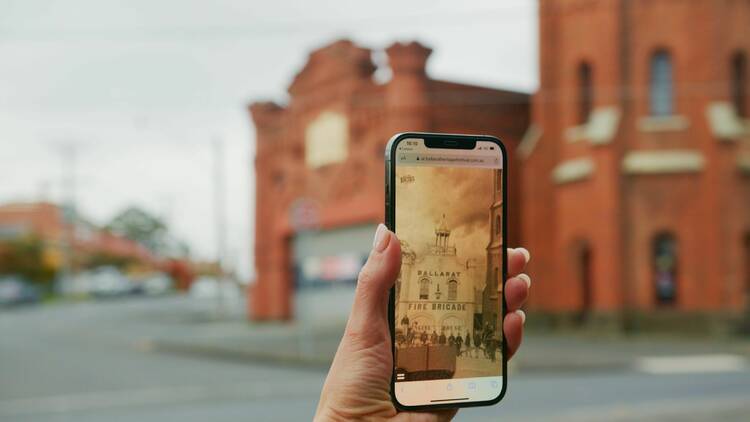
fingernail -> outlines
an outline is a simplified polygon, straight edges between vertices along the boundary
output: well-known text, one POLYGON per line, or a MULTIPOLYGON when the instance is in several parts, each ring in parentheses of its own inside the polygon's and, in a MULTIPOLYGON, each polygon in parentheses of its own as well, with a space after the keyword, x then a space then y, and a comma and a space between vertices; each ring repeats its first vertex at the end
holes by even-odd
POLYGON ((516 275, 516 278, 522 279, 527 285, 530 289, 531 281, 531 280, 529 276, 523 273, 516 275))
POLYGON ((384 224, 379 224, 377 229, 375 235, 373 242, 373 246, 374 250, 378 252, 382 252, 387 246, 390 239, 389 232, 384 224))
POLYGON ((522 319, 522 324, 525 323, 526 317, 526 315, 524 311, 520 309, 519 309, 514 312, 522 319))
POLYGON ((522 253, 525 257, 525 260, 527 264, 530 260, 530 252, 526 249, 522 247, 518 247, 520 248, 516 248, 516 250, 522 253))

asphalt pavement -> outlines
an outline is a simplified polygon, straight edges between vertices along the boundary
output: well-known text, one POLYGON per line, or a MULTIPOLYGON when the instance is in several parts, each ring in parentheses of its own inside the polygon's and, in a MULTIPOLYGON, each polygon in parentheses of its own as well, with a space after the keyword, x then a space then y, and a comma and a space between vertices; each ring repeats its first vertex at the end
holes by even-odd
MULTIPOLYGON (((235 332, 242 319, 242 305, 236 306, 219 318, 215 315, 213 303, 176 296, 156 299, 138 298, 110 301, 58 304, 0 312, 0 420, 5 421, 247 421, 298 421, 311 419, 325 375, 325 365, 299 365, 282 361, 273 362, 206 353, 180 353, 155 347, 155 339, 186 338, 197 332, 219 341, 235 332)), ((456 420, 496 420, 657 421, 750 420, 750 372, 743 355, 716 349, 708 342, 704 352, 686 357, 668 348, 656 347, 656 357, 640 359, 637 365, 614 368, 602 365, 594 370, 558 370, 518 371, 510 376, 508 395, 498 407, 462 410, 456 420)), ((544 355, 545 339, 532 336, 520 353, 544 355)), ((273 333, 291 329, 283 326, 245 326, 247 330, 266 330, 273 333)), ((649 350, 650 341, 638 347, 649 350)), ((552 343, 565 345, 558 337, 552 343)))

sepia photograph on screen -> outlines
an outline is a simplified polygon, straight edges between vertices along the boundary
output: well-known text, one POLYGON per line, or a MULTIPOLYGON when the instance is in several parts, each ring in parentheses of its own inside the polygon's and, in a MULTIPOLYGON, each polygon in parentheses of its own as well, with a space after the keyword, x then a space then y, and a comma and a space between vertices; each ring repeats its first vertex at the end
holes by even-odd
POLYGON ((402 266, 395 290, 395 375, 396 381, 408 381, 497 376, 502 375, 502 335, 498 321, 502 310, 502 285, 499 281, 502 274, 502 170, 471 167, 442 167, 398 165, 396 169, 396 231, 402 246, 402 266))

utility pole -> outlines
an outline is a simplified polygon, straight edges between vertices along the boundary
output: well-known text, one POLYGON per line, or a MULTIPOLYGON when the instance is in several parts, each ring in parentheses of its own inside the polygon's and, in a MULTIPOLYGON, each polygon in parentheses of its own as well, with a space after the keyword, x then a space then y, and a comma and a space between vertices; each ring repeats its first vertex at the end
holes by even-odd
POLYGON ((62 197, 61 202, 63 214, 63 236, 61 244, 62 248, 62 259, 60 271, 60 275, 58 283, 62 283, 62 287, 71 287, 72 277, 75 273, 76 251, 76 222, 77 218, 76 201, 76 172, 77 150, 76 146, 73 142, 63 143, 60 149, 61 163, 61 179, 62 197))
POLYGON ((224 269, 224 260, 226 252, 226 225, 224 165, 224 146, 221 138, 216 137, 213 142, 214 170, 214 205, 215 221, 216 243, 216 262, 218 267, 217 288, 218 286, 216 309, 216 313, 219 318, 225 316, 226 306, 224 295, 226 279, 224 269))

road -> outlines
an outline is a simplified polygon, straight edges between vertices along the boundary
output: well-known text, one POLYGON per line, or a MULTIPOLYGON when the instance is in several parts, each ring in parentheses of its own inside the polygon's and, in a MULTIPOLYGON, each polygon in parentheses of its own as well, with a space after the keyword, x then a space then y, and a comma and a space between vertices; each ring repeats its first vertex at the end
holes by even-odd
MULTIPOLYGON (((0 312, 0 421, 181 421, 298 421, 311 419, 325 375, 325 370, 183 356, 150 350, 141 340, 183 328, 188 324, 208 324, 203 317, 191 319, 190 315, 206 315, 208 305, 183 297, 58 304, 0 312)), ((671 421, 750 420, 750 373, 744 367, 698 373, 656 374, 638 371, 598 372, 582 374, 541 373, 511 376, 509 393, 498 407, 462 410, 456 420, 562 420, 566 421, 637 420, 671 421)))

